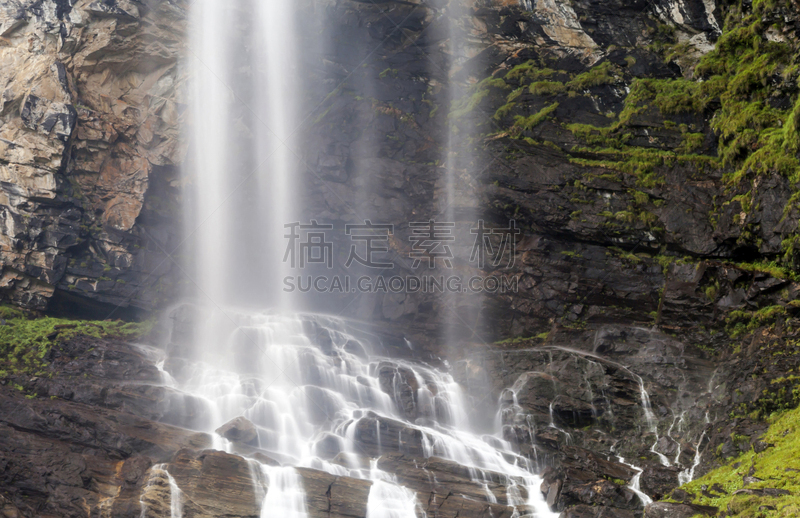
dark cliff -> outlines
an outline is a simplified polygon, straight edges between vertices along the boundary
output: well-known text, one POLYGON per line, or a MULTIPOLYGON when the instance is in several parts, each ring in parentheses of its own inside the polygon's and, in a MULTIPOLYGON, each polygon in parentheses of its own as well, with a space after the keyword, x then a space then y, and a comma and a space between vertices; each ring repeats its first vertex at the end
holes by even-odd
MULTIPOLYGON (((445 350, 439 339, 447 302, 426 294, 375 294, 339 303, 347 316, 380 323, 381 332, 411 338, 426 361, 446 354, 456 377, 487 408, 501 401, 509 439, 525 456, 541 456, 549 466, 543 490, 553 508, 572 517, 641 516, 642 506, 625 486, 635 475, 627 465, 607 460, 618 454, 644 468, 640 488, 653 497, 699 504, 704 497, 673 492, 700 451, 695 477, 759 447, 771 413, 796 408, 797 328, 800 118, 798 50, 799 6, 791 0, 749 1, 675 0, 536 0, 532 2, 480 1, 458 10, 446 3, 328 1, 325 5, 327 49, 300 62, 310 75, 303 152, 306 214, 342 226, 375 214, 398 227, 397 256, 407 256, 408 222, 439 216, 446 178, 441 156, 454 127, 461 132, 460 147, 470 153, 456 190, 473 193, 480 217, 500 227, 513 218, 521 229, 513 268, 501 274, 518 279, 520 292, 469 300, 457 308, 466 323, 458 350, 445 350), (638 405, 646 385, 658 425, 653 433, 638 405), (457 11, 460 49, 441 20, 457 11), (369 200, 356 195, 366 181, 375 187, 369 200), (464 68, 448 75, 453 61, 464 68)), ((155 312, 180 298, 181 275, 172 262, 182 243, 181 204, 186 143, 179 132, 185 116, 186 3, 167 1, 15 1, 0 6, 0 254, 0 298, 36 312, 77 306, 97 319, 116 311, 155 312)), ((167 461, 183 487, 194 487, 199 513, 248 517, 258 511, 221 498, 202 500, 204 475, 240 491, 247 469, 239 457, 205 451, 210 439, 162 423, 165 394, 146 385, 158 376, 150 357, 114 340, 67 337, 51 331, 41 372, 9 369, 0 394, 3 418, 0 510, 11 516, 125 516, 138 513, 141 494, 162 506, 170 487, 153 464, 167 461)), ((448 494, 480 497, 455 466, 426 466, 453 477, 440 487, 428 489, 411 453, 383 460, 420 492, 445 498, 435 516, 503 516, 508 507, 447 502, 448 494)), ((353 479, 330 480, 310 471, 303 478, 324 497, 312 505, 320 516, 364 516, 364 489, 353 479)), ((711 509, 668 507, 663 516, 691 515, 711 509)), ((386 276, 414 273, 402 260, 386 276)), ((458 265, 470 274, 487 275, 493 271, 458 265)), ((359 436, 366 448, 381 438, 359 436)))

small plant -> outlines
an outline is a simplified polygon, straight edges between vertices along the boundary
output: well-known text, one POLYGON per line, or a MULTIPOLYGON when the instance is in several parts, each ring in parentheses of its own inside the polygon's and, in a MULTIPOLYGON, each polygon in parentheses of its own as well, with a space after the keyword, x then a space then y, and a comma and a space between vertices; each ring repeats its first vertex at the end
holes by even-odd
POLYGON ((6 372, 40 373, 46 365, 46 357, 53 344, 69 340, 81 335, 98 338, 107 337, 134 338, 149 333, 154 325, 153 321, 138 323, 128 323, 120 321, 93 321, 73 320, 50 317, 28 319, 20 310, 0 306, 0 313, 12 317, 5 318, 7 325, 0 326, 0 364, 6 372))

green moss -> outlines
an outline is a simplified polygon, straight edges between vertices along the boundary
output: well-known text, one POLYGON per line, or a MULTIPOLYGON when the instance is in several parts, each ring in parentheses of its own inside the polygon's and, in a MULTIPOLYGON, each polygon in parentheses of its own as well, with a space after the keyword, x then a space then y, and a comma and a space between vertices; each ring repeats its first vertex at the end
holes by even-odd
POLYGON ((784 307, 779 305, 772 305, 760 309, 756 311, 736 310, 729 313, 726 319, 727 329, 732 338, 736 338, 751 332, 766 325, 772 325, 778 316, 784 315, 786 311, 784 307))
POLYGON ((797 68, 797 56, 790 45, 774 42, 766 39, 767 19, 781 20, 782 2, 763 1, 754 3, 752 14, 745 15, 736 8, 732 10, 724 31, 714 50, 702 59, 696 69, 696 74, 707 79, 703 84, 703 91, 718 98, 721 105, 712 122, 712 127, 719 135, 719 152, 725 164, 736 168, 727 178, 735 184, 752 174, 757 175, 776 172, 796 179, 800 178, 800 163, 796 155, 798 147, 797 128, 800 107, 798 98, 790 111, 772 107, 768 101, 776 93, 774 77, 781 71, 787 80, 796 80, 797 68))
POLYGON ((505 79, 508 81, 516 81, 523 83, 533 81, 551 76, 556 73, 554 70, 547 68, 539 68, 538 63, 532 59, 522 64, 518 65, 513 68, 506 74, 505 79))
POLYGON ((493 117, 496 120, 501 120, 510 114, 513 109, 517 103, 515 102, 509 102, 497 109, 493 117))
POLYGON ((665 178, 657 174, 657 168, 672 166, 678 164, 692 163, 699 167, 706 165, 713 165, 716 161, 711 157, 706 157, 695 155, 680 155, 672 152, 627 146, 623 146, 618 149, 612 148, 577 148, 572 151, 598 155, 604 160, 570 159, 574 163, 591 167, 600 167, 616 170, 636 177, 638 186, 646 188, 652 188, 665 184, 665 178))
POLYGON ((450 119, 459 119, 471 113, 480 105, 483 100, 489 96, 493 89, 508 89, 509 87, 502 78, 489 77, 481 81, 472 87, 472 94, 462 99, 455 100, 452 104, 452 108, 450 114, 450 119))
POLYGON ((17 310, 4 308, 4 312, 13 318, 6 319, 8 324, 0 327, 0 372, 7 374, 15 372, 35 373, 41 371, 46 365, 45 357, 54 343, 66 341, 80 335, 96 337, 113 337, 132 338, 144 335, 152 329, 153 321, 138 323, 126 323, 119 321, 92 321, 72 320, 50 317, 27 319, 17 310))
POLYGON ((703 85, 683 78, 677 79, 637 79, 633 81, 626 103, 635 105, 650 104, 657 107, 662 115, 674 115, 684 113, 698 113, 703 111, 710 99, 701 92, 703 85))
POLYGON ((546 340, 549 335, 549 332, 543 332, 531 337, 515 337, 502 340, 493 343, 500 345, 522 345, 530 342, 533 340, 546 340))
POLYGON ((7 320, 23 318, 25 313, 21 310, 12 306, 0 305, 0 318, 7 320))
POLYGON ((787 518, 797 516, 800 511, 800 409, 794 409, 770 417, 770 427, 762 439, 766 443, 773 445, 761 453, 756 453, 752 449, 700 478, 682 486, 681 489, 697 496, 693 503, 717 507, 723 510, 730 510, 728 516, 749 517, 764 517, 787 518), (762 480, 748 484, 747 489, 773 488, 788 491, 789 495, 770 496, 766 495, 734 494, 737 490, 744 488, 743 478, 752 468, 756 477, 762 480), (703 491, 704 489, 718 484, 727 494, 703 491), (764 505, 774 507, 776 510, 759 510, 764 505))
POLYGON ((554 81, 540 81, 531 84, 529 87, 529 92, 534 95, 541 96, 548 96, 557 95, 566 91, 567 87, 563 83, 554 81))
POLYGON ((545 107, 538 112, 527 117, 516 115, 514 125, 511 130, 512 134, 520 135, 520 133, 532 131, 536 126, 551 116, 558 107, 560 103, 556 102, 545 107))
POLYGON ((633 253, 624 250, 617 247, 612 246, 607 253, 629 262, 634 263, 638 263, 642 262, 642 258, 639 257, 633 253))
POLYGON ((707 298, 711 301, 715 301, 720 291, 720 285, 718 279, 713 284, 708 286, 704 289, 704 293, 707 298))
POLYGON ((614 74, 615 68, 613 64, 609 61, 605 61, 600 64, 592 68, 588 71, 577 76, 566 84, 568 88, 575 91, 582 91, 594 87, 613 83, 617 80, 614 74))
POLYGON ((688 132, 683 134, 681 145, 675 150, 681 153, 692 153, 702 148, 705 138, 705 134, 701 133, 690 133, 688 132))
POLYGON ((774 261, 759 261, 761 262, 740 263, 736 263, 736 267, 743 270, 755 272, 766 273, 775 278, 786 279, 796 281, 800 280, 800 277, 794 272, 787 268, 780 265, 774 261))

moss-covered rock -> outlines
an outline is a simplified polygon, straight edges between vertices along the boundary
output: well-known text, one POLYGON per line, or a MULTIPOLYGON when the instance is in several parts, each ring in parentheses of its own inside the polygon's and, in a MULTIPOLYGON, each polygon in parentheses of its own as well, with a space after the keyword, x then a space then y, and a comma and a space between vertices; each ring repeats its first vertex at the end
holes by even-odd
POLYGON ((0 306, 0 317, 4 321, 0 327, 0 377, 18 373, 39 373, 47 364, 47 357, 53 343, 66 341, 81 335, 99 338, 107 337, 134 338, 147 334, 153 327, 154 321, 135 323, 119 321, 97 321, 75 320, 51 317, 29 318, 20 310, 5 306, 0 306))
POLYGON ((770 428, 760 440, 755 442, 750 450, 733 459, 727 464, 698 479, 681 486, 672 496, 674 501, 677 496, 693 495, 692 503, 716 507, 726 512, 728 516, 755 518, 766 517, 792 517, 800 515, 800 408, 770 416, 770 428))

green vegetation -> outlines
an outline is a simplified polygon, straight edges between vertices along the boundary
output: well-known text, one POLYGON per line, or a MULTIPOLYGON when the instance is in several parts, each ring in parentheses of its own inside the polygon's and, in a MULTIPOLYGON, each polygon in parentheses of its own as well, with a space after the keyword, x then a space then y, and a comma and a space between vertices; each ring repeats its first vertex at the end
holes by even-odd
POLYGON ((783 306, 777 305, 772 305, 760 309, 756 311, 736 310, 729 313, 726 319, 728 332, 732 338, 736 338, 751 332, 763 326, 767 325, 774 324, 776 318, 785 314, 786 310, 783 306))
POLYGON ((532 341, 546 341, 549 335, 549 332, 542 332, 530 337, 517 337, 509 338, 502 340, 494 342, 494 344, 499 345, 523 345, 528 344, 532 341))
POLYGON ((472 93, 470 96, 456 100, 452 104, 452 108, 450 114, 450 119, 460 119, 471 113, 480 105, 483 100, 489 96, 493 89, 499 89, 506 90, 510 88, 502 78, 489 77, 481 81, 472 87, 472 93))
POLYGON ((752 449, 702 477, 682 486, 682 489, 696 496, 693 503, 718 507, 722 510, 729 510, 728 516, 736 516, 744 518, 770 517, 787 518, 800 515, 800 409, 795 409, 770 417, 771 424, 762 441, 772 446, 761 453, 756 453, 752 449), (752 470, 759 480, 745 486, 742 479, 752 470), (777 495, 759 494, 759 490, 767 488, 777 489, 777 495), (740 489, 755 490, 750 493, 733 494, 740 489))
POLYGON ((149 333, 154 324, 153 320, 140 323, 127 323, 119 321, 85 321, 48 317, 28 319, 20 310, 0 305, 0 316, 6 321, 6 325, 0 326, 0 377, 4 377, 11 373, 21 372, 34 374, 41 372, 47 363, 45 358, 53 344, 69 340, 80 335, 92 336, 97 338, 106 337, 134 338, 149 333))
POLYGON ((534 81, 554 75, 557 72, 548 68, 539 68, 537 62, 533 60, 530 60, 522 64, 518 65, 513 68, 506 74, 505 79, 509 81, 517 81, 521 83, 526 83, 534 81))
POLYGON ((642 258, 641 258, 633 253, 629 252, 617 247, 608 247, 607 255, 615 256, 625 261, 636 264, 642 262, 642 258))
MULTIPOLYGON (((748 11, 741 2, 731 2, 722 7, 725 17, 723 32, 712 51, 701 57, 685 42, 679 42, 674 28, 662 23, 650 28, 651 50, 661 53, 666 60, 678 60, 683 68, 694 66, 694 78, 631 78, 629 68, 637 62, 630 56, 619 66, 605 59, 578 76, 559 69, 542 57, 516 65, 502 77, 491 77, 477 84, 471 98, 463 100, 454 112, 454 117, 470 111, 496 89, 508 89, 504 104, 494 112, 494 121, 504 127, 498 134, 533 142, 531 130, 554 115, 558 102, 566 104, 566 97, 593 95, 592 88, 629 82, 629 91, 621 111, 604 113, 608 123, 578 124, 561 121, 580 143, 567 151, 573 163, 588 168, 583 180, 603 179, 631 186, 631 176, 639 193, 664 186, 666 170, 685 166, 698 181, 710 170, 722 171, 726 192, 716 201, 709 219, 714 226, 721 218, 723 204, 740 201, 742 216, 733 222, 742 226, 737 245, 762 248, 758 219, 747 216, 757 210, 759 176, 777 174, 787 177, 795 194, 785 206, 784 217, 789 218, 800 201, 800 49, 784 14, 797 9, 790 0, 754 0, 748 11), (641 121, 661 120, 669 136, 662 141, 662 132, 642 134, 641 121), (703 132, 689 122, 699 115, 709 123, 703 132), (711 137, 718 141, 715 155, 703 155, 709 147, 711 137), (542 110, 531 115, 531 103, 538 109, 544 99, 548 102, 542 110)), ((783 236, 781 252, 767 262, 737 266, 792 280, 800 278, 795 272, 800 266, 800 229, 783 236)), ((643 221, 655 225, 655 219, 645 206, 649 201, 641 197, 632 206, 608 218, 607 226, 618 226, 643 221)), ((706 296, 717 296, 709 289, 706 296)))
POLYGON ((563 83, 554 81, 540 81, 531 84, 529 88, 529 92, 534 95, 541 96, 550 96, 562 93, 566 91, 566 87, 563 83))
POLYGON ((539 124, 551 116, 558 107, 560 103, 556 102, 545 107, 538 112, 527 117, 521 116, 516 116, 514 125, 511 130, 511 134, 518 135, 523 132, 530 132, 539 124))
POLYGON ((700 84, 703 94, 718 99, 721 105, 712 122, 712 128, 720 135, 719 151, 725 165, 735 167, 728 179, 735 184, 751 174, 757 175, 775 172, 788 176, 796 183, 800 178, 800 162, 796 156, 798 147, 797 126, 800 113, 800 99, 788 110, 773 107, 770 100, 783 84, 796 84, 798 77, 798 57, 791 44, 772 41, 765 36, 770 23, 783 24, 781 8, 791 7, 786 1, 765 0, 753 2, 752 13, 745 15, 736 7, 730 7, 723 34, 713 51, 702 58, 694 74, 706 80, 700 84))
POLYGON ((578 91, 585 90, 592 87, 613 83, 617 80, 614 75, 615 67, 610 61, 605 61, 600 64, 592 68, 588 71, 579 75, 567 83, 567 87, 573 90, 578 91))
POLYGON ((788 268, 780 265, 775 261, 759 261, 761 262, 740 263, 736 263, 736 267, 743 270, 754 272, 766 273, 773 277, 781 279, 787 279, 795 281, 800 281, 800 275, 788 268))

